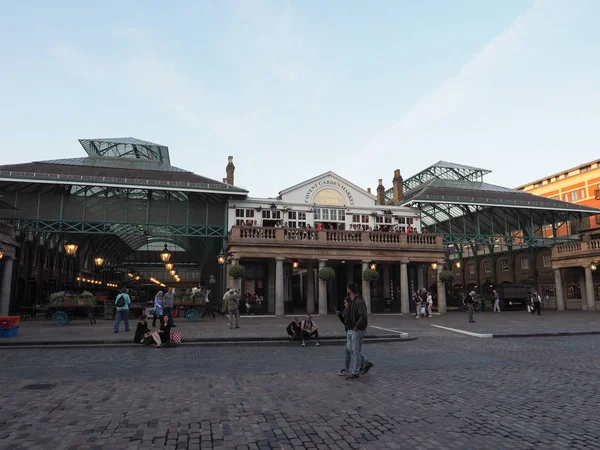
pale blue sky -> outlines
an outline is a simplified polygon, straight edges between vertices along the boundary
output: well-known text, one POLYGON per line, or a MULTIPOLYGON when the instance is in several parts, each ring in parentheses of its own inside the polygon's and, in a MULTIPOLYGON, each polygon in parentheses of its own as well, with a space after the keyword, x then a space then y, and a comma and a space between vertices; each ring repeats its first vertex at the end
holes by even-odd
POLYGON ((598 157, 600 113, 600 2, 595 0, 409 1, 171 1, 96 1, 1 1, 0 33, 2 106, 0 114, 1 164, 83 155, 77 138, 132 136, 170 146, 172 164, 218 180, 223 177, 228 154, 234 156, 237 184, 250 190, 252 196, 267 196, 330 169, 360 186, 376 188, 378 177, 390 188, 394 169, 399 168, 405 177, 441 159, 492 169, 488 181, 512 187, 598 157))

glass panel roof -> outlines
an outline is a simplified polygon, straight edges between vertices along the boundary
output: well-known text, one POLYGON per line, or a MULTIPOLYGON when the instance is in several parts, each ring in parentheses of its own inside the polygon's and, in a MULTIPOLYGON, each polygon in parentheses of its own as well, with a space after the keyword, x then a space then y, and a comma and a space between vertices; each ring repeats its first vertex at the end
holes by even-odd
POLYGON ((168 147, 150 142, 130 137, 123 138, 79 139, 79 141, 87 153, 91 156, 103 156, 139 159, 154 160, 167 165, 170 165, 170 160, 168 147))

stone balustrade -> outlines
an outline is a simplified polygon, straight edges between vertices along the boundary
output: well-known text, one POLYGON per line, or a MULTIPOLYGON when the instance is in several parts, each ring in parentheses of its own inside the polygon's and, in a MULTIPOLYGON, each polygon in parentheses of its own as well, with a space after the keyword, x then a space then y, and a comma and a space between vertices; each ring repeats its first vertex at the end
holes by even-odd
POLYGON ((242 227, 235 226, 230 230, 229 239, 229 244, 294 246, 298 245, 320 247, 367 248, 373 247, 391 249, 395 248, 402 249, 428 249, 443 250, 442 236, 431 234, 408 234, 392 232, 341 230, 323 230, 299 228, 242 227))
POLYGON ((555 246, 552 251, 552 258, 555 259, 569 258, 588 257, 598 256, 600 260, 600 240, 588 240, 590 241, 575 242, 560 244, 555 246))

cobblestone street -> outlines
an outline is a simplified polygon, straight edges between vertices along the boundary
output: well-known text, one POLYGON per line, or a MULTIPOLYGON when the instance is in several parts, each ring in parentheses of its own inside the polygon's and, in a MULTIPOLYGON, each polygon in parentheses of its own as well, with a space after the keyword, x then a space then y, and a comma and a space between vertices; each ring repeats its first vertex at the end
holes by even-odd
POLYGON ((396 449, 599 448, 600 422, 598 416, 600 381, 600 336, 589 336, 516 339, 478 339, 441 331, 415 341, 365 345, 364 350, 376 367, 358 381, 349 382, 335 373, 344 366, 342 346, 303 347, 195 347, 167 349, 139 348, 114 348, 12 349, 0 351, 2 386, 0 397, 0 436, 3 448, 86 449, 157 448, 183 449, 214 448, 260 449, 288 448, 293 449, 396 449))

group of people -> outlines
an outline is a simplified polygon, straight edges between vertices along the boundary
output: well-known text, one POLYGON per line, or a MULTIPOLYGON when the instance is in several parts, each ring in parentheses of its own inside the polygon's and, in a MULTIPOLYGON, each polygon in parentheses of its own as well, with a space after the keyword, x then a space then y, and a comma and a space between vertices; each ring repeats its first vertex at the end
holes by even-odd
MULTIPOLYGON (((371 226, 366 224, 350 224, 347 230, 354 231, 372 231, 387 232, 411 234, 419 232, 417 228, 410 225, 406 227, 401 225, 385 224, 379 224, 375 229, 371 226)), ((251 227, 259 227, 257 220, 247 219, 249 220, 237 222, 242 228, 251 227)), ((316 224, 315 229, 318 230, 327 229, 332 230, 336 229, 333 223, 322 223, 320 222, 316 224)), ((288 222, 279 221, 275 223, 274 228, 289 228, 288 222)), ((306 223, 301 226, 294 227, 309 230, 314 228, 310 224, 306 223)))
POLYGON ((415 319, 428 318, 433 317, 433 297, 431 291, 427 291, 424 287, 414 292, 413 296, 413 300, 415 304, 416 308, 416 312, 415 319))
MULTIPOLYGON (((362 351, 362 343, 368 324, 366 301, 358 293, 358 287, 356 283, 350 283, 347 287, 347 296, 344 300, 344 311, 335 311, 346 331, 345 361, 345 367, 337 373, 350 381, 358 380, 361 374, 365 374, 375 365, 370 362, 362 351)), ((320 346, 318 327, 309 313, 301 323, 297 317, 287 326, 287 332, 291 340, 301 340, 303 348, 306 344, 306 340, 315 339, 315 346, 320 346)))
POLYGON ((142 315, 139 322, 138 322, 134 337, 134 343, 140 343, 145 345, 149 345, 153 342, 155 343, 155 347, 162 347, 167 345, 170 343, 172 326, 170 323, 170 316, 166 315, 161 316, 159 329, 152 331, 148 326, 146 315, 142 315))

